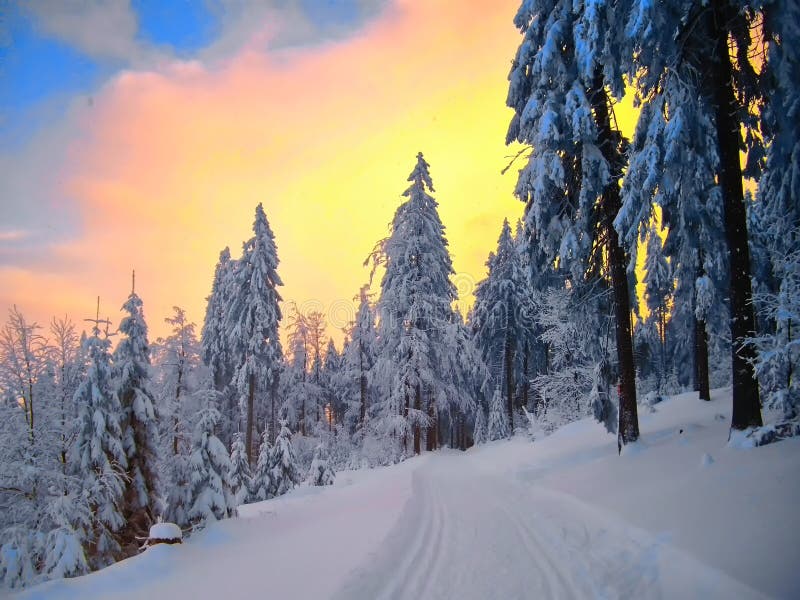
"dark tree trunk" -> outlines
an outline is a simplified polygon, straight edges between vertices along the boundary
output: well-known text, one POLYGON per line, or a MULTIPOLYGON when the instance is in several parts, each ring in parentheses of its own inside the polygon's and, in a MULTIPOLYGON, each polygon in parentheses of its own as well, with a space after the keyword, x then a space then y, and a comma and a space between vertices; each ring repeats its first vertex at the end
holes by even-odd
POLYGON ((607 245, 610 277, 614 297, 615 329, 620 377, 619 394, 619 416, 618 449, 639 439, 639 431, 635 383, 635 370, 631 333, 630 300, 626 270, 627 257, 619 242, 618 234, 613 224, 621 206, 619 180, 623 164, 619 149, 620 134, 611 127, 608 97, 604 87, 602 69, 597 66, 591 99, 598 131, 598 145, 611 170, 611 179, 603 191, 601 206, 601 220, 607 245))
POLYGON ((359 423, 363 426, 366 417, 367 385, 367 379, 363 362, 363 349, 359 354, 359 358, 360 362, 359 366, 360 378, 359 382, 360 388, 360 402, 359 423))
POLYGON ((509 423, 509 430, 513 433, 514 429, 513 400, 514 392, 513 369, 513 348, 512 341, 508 335, 506 339, 504 356, 506 385, 507 407, 509 423))
POLYGON ((437 423, 434 416, 434 410, 433 403, 429 403, 428 410, 428 416, 430 420, 430 424, 427 429, 426 438, 426 451, 432 451, 436 449, 436 439, 437 423))
POLYGON ((253 430, 254 408, 255 380, 255 376, 251 374, 248 381, 248 400, 247 407, 246 430, 246 450, 249 464, 252 466, 253 461, 252 458, 253 451, 252 444, 253 430))
POLYGON ((695 390, 699 392, 699 398, 706 401, 710 400, 708 345, 708 340, 706 328, 704 320, 699 320, 695 318, 695 390))
MULTIPOLYGON (((177 380, 175 396, 176 411, 179 405, 182 388, 182 379, 183 375, 182 360, 179 363, 177 374, 177 380)), ((173 435, 172 446, 174 455, 178 455, 178 444, 179 446, 178 435, 179 420, 176 415, 173 420, 173 435)))
POLYGON ((720 166, 719 179, 723 199, 724 221, 730 264, 730 324, 732 343, 732 368, 733 400, 731 428, 739 430, 762 425, 758 385, 752 362, 755 358, 755 349, 745 341, 756 334, 752 298, 748 237, 740 160, 740 123, 737 117, 740 108, 733 89, 732 68, 728 47, 729 32, 726 25, 732 16, 727 2, 712 0, 712 37, 715 46, 710 81, 712 89, 720 166))
POLYGON ((276 427, 276 412, 275 407, 278 388, 278 377, 276 376, 272 379, 270 395, 270 424, 269 439, 273 445, 277 436, 276 427))
MULTIPOLYGON (((404 413, 405 422, 407 426, 408 421, 410 402, 409 396, 406 390, 405 397, 405 405, 403 409, 404 413)), ((408 432, 406 431, 403 436, 403 444, 404 452, 407 451, 408 443, 408 432)))
MULTIPOLYGON (((528 342, 526 342, 524 347, 523 366, 522 398, 522 403, 526 410, 530 409, 528 403, 529 401, 529 361, 530 347, 528 342)), ((466 447, 462 448, 466 450, 466 447)))
POLYGON ((414 440, 414 453, 418 456, 421 452, 421 428, 418 419, 419 412, 421 411, 421 392, 420 387, 418 384, 415 391, 414 408, 417 411, 415 417, 415 422, 413 430, 414 440))

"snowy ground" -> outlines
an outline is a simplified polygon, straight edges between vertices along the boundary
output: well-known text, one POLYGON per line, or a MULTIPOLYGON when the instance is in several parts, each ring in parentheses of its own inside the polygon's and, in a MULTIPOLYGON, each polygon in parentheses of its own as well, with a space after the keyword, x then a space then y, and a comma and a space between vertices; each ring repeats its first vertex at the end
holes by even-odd
POLYGON ((335 598, 339 599, 420 598, 717 598, 800 597, 800 439, 756 449, 739 450, 726 445, 730 406, 729 392, 716 392, 711 403, 700 403, 692 393, 658 404, 656 413, 640 415, 643 442, 617 456, 615 439, 589 420, 577 422, 534 444, 520 438, 462 452, 442 451, 389 468, 340 474, 333 489, 301 488, 285 497, 242 508, 243 518, 217 524, 180 546, 160 546, 90 576, 40 585, 21 596, 25 598, 71 599, 112 598, 335 598))

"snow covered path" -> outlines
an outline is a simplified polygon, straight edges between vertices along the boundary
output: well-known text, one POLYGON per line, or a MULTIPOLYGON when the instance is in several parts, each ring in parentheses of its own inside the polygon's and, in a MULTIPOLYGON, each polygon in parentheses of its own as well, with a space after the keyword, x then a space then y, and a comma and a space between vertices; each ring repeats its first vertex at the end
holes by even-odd
POLYGON ((344 600, 390 599, 587 598, 757 598, 764 597, 729 577, 678 552, 664 542, 562 494, 519 484, 480 468, 479 463, 457 452, 439 452, 413 473, 413 495, 400 520, 373 561, 361 567, 335 597, 344 600))

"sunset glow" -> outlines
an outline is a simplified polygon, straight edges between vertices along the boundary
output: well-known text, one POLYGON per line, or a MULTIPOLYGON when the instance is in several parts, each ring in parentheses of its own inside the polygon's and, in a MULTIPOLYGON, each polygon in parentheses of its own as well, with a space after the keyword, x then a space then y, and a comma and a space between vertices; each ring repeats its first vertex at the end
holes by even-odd
MULTIPOLYGON (((37 162, 28 185, 53 178, 51 205, 76 223, 70 235, 43 241, 48 252, 26 261, 4 246, 0 280, 0 311, 15 303, 40 322, 65 313, 79 320, 93 312, 95 296, 101 295, 102 311, 115 321, 134 268, 153 336, 165 333, 164 318, 175 304, 184 307, 192 320, 200 324, 219 251, 226 245, 238 257, 241 242, 250 236, 254 206, 262 201, 277 239, 284 301, 327 312, 333 334, 351 318, 351 301, 370 274, 362 264, 378 239, 386 237, 388 224, 401 198, 416 152, 423 151, 429 163, 454 262, 462 309, 470 304, 474 282, 484 276, 486 255, 493 249, 503 219, 520 217, 522 206, 513 196, 516 168, 500 175, 514 151, 503 144, 511 111, 505 107, 508 68, 520 39, 511 22, 517 2, 415 2, 403 0, 386 5, 376 16, 342 39, 270 50, 268 41, 280 33, 281 21, 265 22, 233 55, 217 60, 163 60, 145 70, 130 68, 115 74, 94 95, 75 97, 59 126, 61 146, 51 162, 37 162)), ((4 232, 5 244, 16 244, 16 235, 4 232)), ((3 211, 12 210, 4 193, 3 211)))

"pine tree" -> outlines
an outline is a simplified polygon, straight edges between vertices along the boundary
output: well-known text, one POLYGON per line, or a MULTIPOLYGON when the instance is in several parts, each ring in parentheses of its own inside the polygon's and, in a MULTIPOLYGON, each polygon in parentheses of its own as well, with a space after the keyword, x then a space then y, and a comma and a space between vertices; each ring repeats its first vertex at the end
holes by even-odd
POLYGON ((114 366, 116 373, 116 392, 122 407, 121 430, 122 440, 127 462, 122 512, 125 524, 118 537, 127 555, 134 555, 138 549, 137 538, 145 538, 158 512, 159 485, 157 468, 159 460, 159 441, 158 424, 154 398, 150 390, 150 359, 146 325, 139 296, 132 290, 122 309, 129 314, 121 322, 119 329, 123 336, 114 352, 114 366))
MULTIPOLYGON (((705 154, 706 159, 716 160, 712 176, 717 180, 721 200, 726 252, 729 262, 729 285, 733 394, 732 429, 739 430, 761 425, 759 391, 753 367, 755 348, 746 341, 755 334, 746 210, 739 153, 743 140, 749 149, 747 173, 754 174, 761 152, 757 135, 753 134, 757 110, 748 109, 764 95, 749 57, 752 47, 751 30, 758 18, 758 3, 748 5, 732 0, 714 0, 708 4, 671 2, 668 10, 645 2, 633 2, 629 10, 628 35, 633 44, 629 51, 628 73, 635 74, 640 96, 654 98, 657 112, 665 93, 675 96, 666 104, 668 120, 682 125, 682 121, 701 123, 699 135, 682 138, 677 146, 681 153, 667 158, 678 160, 698 143, 710 138, 713 152, 705 154), (678 91, 681 87, 689 105, 689 111, 679 112, 678 91), (737 57, 732 61, 729 44, 732 39, 737 57), (743 125, 746 133, 744 141, 741 135, 743 125)), ((678 189, 668 178, 663 186, 667 190, 678 189)), ((702 174, 701 184, 709 181, 708 175, 702 174)))
POLYGON ((527 164, 520 172, 515 193, 526 205, 526 226, 537 233, 537 239, 551 265, 557 260, 561 269, 570 274, 573 287, 606 272, 614 295, 616 345, 620 379, 619 446, 635 441, 639 438, 630 319, 630 292, 626 268, 628 261, 613 224, 621 204, 618 181, 623 169, 623 141, 614 121, 610 96, 621 97, 624 88, 621 68, 612 49, 621 44, 622 29, 614 4, 588 5, 559 0, 553 1, 524 1, 515 17, 515 24, 525 36, 512 65, 507 104, 515 110, 507 136, 507 142, 518 141, 531 146, 527 164))
POLYGON ((188 516, 193 527, 201 526, 209 521, 225 519, 236 515, 236 505, 232 491, 230 478, 231 466, 230 458, 225 447, 213 432, 219 421, 220 416, 213 400, 209 396, 198 415, 192 438, 192 451, 189 463, 190 497, 188 516))
POLYGON ((515 391, 517 386, 527 386, 527 375, 525 371, 528 344, 533 335, 531 291, 526 275, 522 268, 521 257, 506 218, 501 232, 496 253, 491 254, 487 262, 488 272, 487 278, 478 283, 475 293, 475 304, 471 314, 471 322, 476 342, 481 351, 485 363, 490 366, 494 385, 503 385, 510 427, 513 431, 515 391))
POLYGON ((314 455, 307 478, 309 484, 315 486, 324 486, 333 485, 335 480, 335 474, 330 465, 327 451, 323 445, 319 444, 315 449, 314 455))
POLYGON ((230 339, 236 343, 231 352, 237 358, 234 379, 245 409, 245 444, 248 457, 252 462, 253 450, 252 439, 255 427, 256 409, 256 400, 266 402, 265 396, 269 396, 269 419, 273 430, 277 407, 275 398, 282 358, 282 352, 278 329, 282 315, 279 305, 281 298, 276 288, 283 284, 277 273, 278 259, 274 237, 261 204, 256 207, 253 229, 255 236, 245 243, 232 283, 231 305, 226 326, 229 330, 230 339))
POLYGON ((75 466, 76 474, 81 480, 84 492, 90 500, 91 511, 94 516, 90 537, 89 558, 93 566, 100 567, 110 564, 121 549, 115 536, 125 523, 123 511, 124 474, 128 465, 120 425, 122 407, 113 387, 110 348, 111 343, 107 335, 101 338, 100 325, 108 322, 99 320, 99 303, 98 299, 98 317, 93 320, 92 336, 86 338, 85 347, 89 362, 86 378, 75 393, 74 401, 78 409, 78 429, 71 462, 75 466))
POLYGON ((211 371, 215 390, 223 397, 222 410, 224 434, 220 437, 225 443, 230 441, 239 419, 238 405, 235 390, 230 390, 234 367, 231 347, 233 343, 229 338, 226 319, 232 293, 231 284, 234 278, 237 261, 231 260, 229 248, 225 247, 221 252, 215 271, 211 293, 207 299, 207 305, 201 337, 203 362, 211 371))
POLYGON ((487 419, 485 409, 479 405, 476 412, 475 422, 473 434, 473 440, 475 445, 484 444, 488 439, 488 434, 487 419))
POLYGON ((763 261, 770 272, 756 297, 763 321, 769 325, 757 337, 756 346, 758 350, 757 367, 766 406, 778 409, 784 419, 797 419, 800 414, 800 341, 798 270, 797 266, 800 255, 800 117, 800 28, 798 24, 800 8, 796 2, 777 0, 765 6, 763 29, 768 39, 768 53, 763 78, 767 100, 762 112, 762 130, 766 144, 766 157, 763 174, 759 181, 757 203, 750 203, 751 213, 758 212, 761 218, 760 243, 763 261))
POLYGON ((334 341, 330 339, 326 348, 321 376, 321 385, 323 389, 325 406, 324 412, 329 434, 333 431, 334 425, 343 423, 345 406, 341 381, 341 375, 343 358, 336 348, 334 341))
POLYGON ((296 308, 290 320, 289 345, 291 349, 291 359, 285 366, 284 388, 283 397, 288 422, 298 429, 300 436, 315 435, 315 420, 317 409, 324 401, 324 390, 317 382, 320 378, 314 374, 319 368, 319 364, 315 365, 315 349, 308 315, 301 314, 296 308))
POLYGON ((238 506, 246 503, 250 495, 250 490, 252 486, 252 478, 243 440, 241 433, 236 432, 233 436, 231 451, 231 464, 230 483, 235 505, 238 506))
POLYGON ((374 365, 377 341, 375 327, 375 316, 367 294, 367 286, 363 286, 359 294, 359 304, 355 320, 348 331, 348 339, 343 350, 343 372, 344 386, 351 391, 347 394, 348 398, 347 421, 355 424, 354 429, 362 430, 368 415, 370 404, 369 392, 370 388, 370 371, 374 365))
POLYGON ((165 318, 165 322, 171 326, 171 334, 165 339, 160 339, 152 346, 155 368, 154 387, 159 390, 158 411, 161 428, 161 447, 162 463, 160 473, 166 492, 166 520, 182 527, 190 526, 189 512, 192 501, 190 457, 192 449, 192 427, 200 408, 197 397, 203 390, 203 379, 200 349, 195 333, 195 324, 189 321, 184 310, 176 306, 172 317, 165 318))
POLYGON ((453 330, 457 320, 451 305, 456 298, 456 290, 450 279, 453 271, 442 224, 437 211, 437 202, 429 193, 434 191, 428 164, 420 152, 415 166, 408 180, 412 183, 403 194, 408 200, 398 207, 391 225, 391 236, 381 243, 386 268, 381 284, 381 294, 378 302, 380 347, 374 371, 376 380, 383 386, 383 400, 379 409, 380 427, 384 435, 399 442, 398 453, 420 452, 423 430, 432 449, 438 446, 440 416, 459 413, 458 403, 467 395, 463 388, 453 330))
POLYGON ((272 483, 272 479, 270 471, 271 467, 270 461, 271 457, 272 447, 269 440, 269 432, 265 429, 262 438, 255 470, 254 470, 251 482, 249 499, 254 502, 266 500, 271 497, 272 483))
POLYGON ((493 441, 509 437, 511 433, 509 429, 506 411, 504 406, 502 394, 499 387, 496 387, 489 406, 489 412, 486 436, 489 441, 493 441))
POLYGON ((645 266, 645 298, 649 312, 648 321, 655 329, 659 351, 658 376, 658 390, 661 395, 666 394, 667 362, 667 347, 666 330, 669 311, 669 303, 673 290, 673 276, 668 262, 662 251, 662 244, 657 230, 653 227, 649 233, 645 266))
POLYGON ((296 461, 291 438, 291 433, 284 419, 280 423, 280 431, 276 439, 275 444, 269 452, 270 497, 282 495, 294 488, 302 479, 296 461))

